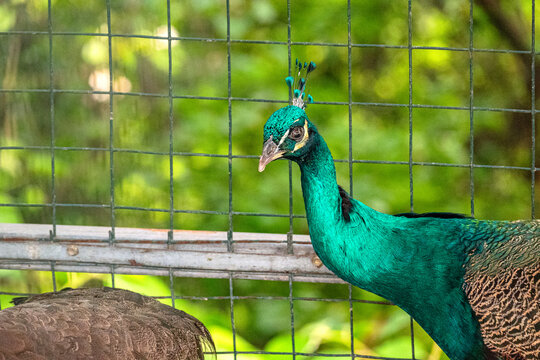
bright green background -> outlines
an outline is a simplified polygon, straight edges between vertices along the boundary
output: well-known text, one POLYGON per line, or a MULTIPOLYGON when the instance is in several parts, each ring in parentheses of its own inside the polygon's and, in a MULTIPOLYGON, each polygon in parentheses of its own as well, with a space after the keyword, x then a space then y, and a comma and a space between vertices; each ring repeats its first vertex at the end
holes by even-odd
MULTIPOLYGON (((92 90, 108 90, 109 54, 107 36, 54 35, 52 60, 54 89, 80 91, 54 94, 54 130, 51 126, 47 0, 5 1, 0 4, 0 83, 2 89, 44 89, 40 92, 0 92, 0 146, 50 146, 53 131, 56 146, 109 149, 109 96, 88 93, 92 90), (46 32, 37 34, 5 34, 14 31, 46 32), (106 87, 95 87, 98 78, 106 87)), ((470 168, 470 132, 469 1, 412 1, 412 45, 426 48, 412 50, 412 103, 432 107, 412 109, 412 160, 429 164, 413 167, 414 210, 471 213, 470 168), (432 166, 428 163, 457 164, 462 167, 432 166)), ((169 209, 169 90, 167 41, 143 38, 112 37, 113 80, 115 91, 158 95, 114 95, 113 146, 119 149, 156 152, 164 155, 118 152, 114 154, 115 205, 169 209)), ((531 110, 531 55, 481 51, 473 54, 474 123, 474 164, 531 168, 532 122, 531 114, 485 110, 489 108, 531 110)), ((351 42, 389 45, 403 48, 352 47, 352 102, 407 105, 409 101, 409 71, 407 1, 352 1, 351 10, 351 42)), ((173 161, 174 209, 216 211, 225 215, 178 214, 173 218, 176 229, 227 230, 229 202, 228 158, 177 155, 173 161)), ((295 351, 350 354, 348 286, 294 283, 294 296, 346 299, 334 302, 294 301, 295 351)), ((407 162, 409 158, 409 112, 406 106, 352 106, 352 155, 355 160, 407 162)), ((283 80, 288 71, 286 44, 232 43, 231 48, 231 95, 235 98, 286 100, 288 93, 283 80)), ((227 155, 229 150, 228 100, 198 99, 173 99, 173 148, 175 152, 227 155)), ((172 46, 172 94, 227 98, 227 42, 173 41, 172 46)), ((110 204, 110 153, 101 150, 81 151, 56 150, 55 155, 56 202, 67 204, 110 204)), ((531 171, 526 169, 474 168, 474 216, 490 219, 531 218, 531 171)), ((257 159, 232 159, 233 211, 288 215, 289 205, 288 165, 284 160, 271 164, 263 174, 257 173, 257 159)), ((0 204, 47 204, 51 202, 51 161, 48 149, 0 149, 0 204)), ((238 350, 291 351, 290 306, 288 300, 239 300, 234 303, 238 350)), ((503 0, 488 5, 474 3, 474 48, 531 51, 531 2, 503 0), (516 30, 511 34, 494 20, 498 14, 516 30)), ((355 351, 362 354, 410 358, 409 317, 394 306, 354 304, 355 351)), ((353 191, 356 198, 381 211, 392 213, 409 211, 409 165, 360 163, 353 165, 353 191)), ((345 1, 291 1, 291 41, 347 44, 347 7, 345 1)), ((230 1, 230 39, 287 41, 287 5, 285 1, 230 1)), ((310 79, 310 91, 316 101, 348 102, 348 47, 292 45, 292 56, 315 61, 319 67, 310 79)), ((225 1, 170 1, 173 36, 226 39, 228 31, 225 1)), ((167 13, 166 1, 111 1, 111 30, 112 34, 166 35, 167 13)), ((260 150, 264 120, 282 104, 232 100, 232 155, 257 155, 260 150)), ((52 31, 66 33, 108 33, 106 1, 52 1, 52 31)), ((313 105, 307 111, 326 139, 336 159, 348 160, 348 105, 313 105)), ((178 300, 176 304, 208 324, 220 351, 232 350, 229 300, 178 300)), ((37 292, 52 290, 50 273, 0 270, 0 291, 37 292)), ((57 207, 56 223, 110 226, 109 208, 57 207)), ((177 296, 229 296, 228 280, 174 279, 177 296)), ((116 210, 116 226, 168 229, 170 225, 168 213, 131 210, 116 210)), ((289 218, 234 215, 233 231, 288 232, 289 218)), ((52 208, 0 206, 0 222, 51 224, 52 208)), ((116 285, 151 295, 170 295, 168 279, 136 276, 117 276, 116 285)), ((288 283, 234 280, 235 295, 289 296, 288 283)), ((110 276, 57 273, 57 286, 81 286, 89 283, 110 285, 110 276)), ((419 328, 415 333, 416 358, 433 360, 445 357, 419 328)), ((293 213, 304 214, 297 166, 293 166, 293 213)), ((349 164, 337 163, 338 181, 349 190, 349 164)), ((239 355, 238 359, 287 359, 291 356, 239 355)), ((294 233, 308 233, 305 219, 294 219, 294 233)), ((354 289, 355 298, 376 300, 376 296, 354 289)), ((9 306, 10 296, 0 296, 1 307, 9 306)))

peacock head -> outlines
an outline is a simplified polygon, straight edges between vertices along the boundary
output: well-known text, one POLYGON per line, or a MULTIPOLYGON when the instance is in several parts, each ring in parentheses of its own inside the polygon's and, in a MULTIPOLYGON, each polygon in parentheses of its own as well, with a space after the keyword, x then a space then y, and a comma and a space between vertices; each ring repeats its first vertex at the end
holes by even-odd
POLYGON ((315 62, 301 64, 297 58, 295 70, 297 73, 296 79, 290 76, 285 79, 287 84, 293 91, 293 100, 291 105, 282 108, 273 113, 267 121, 264 128, 264 143, 258 169, 260 173, 265 169, 266 165, 272 161, 283 157, 292 160, 297 161, 301 159, 308 153, 317 133, 317 129, 309 120, 306 114, 305 110, 307 103, 313 103, 313 98, 309 94, 304 102, 307 76, 316 68, 315 62))

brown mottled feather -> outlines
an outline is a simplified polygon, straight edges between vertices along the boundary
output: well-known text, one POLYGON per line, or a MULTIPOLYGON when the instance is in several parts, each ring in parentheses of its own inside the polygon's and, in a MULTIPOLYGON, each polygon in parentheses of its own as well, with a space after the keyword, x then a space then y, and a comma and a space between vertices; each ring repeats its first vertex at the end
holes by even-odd
POLYGON ((203 347, 208 346, 213 352, 214 346, 208 330, 199 320, 184 312, 165 305, 153 299, 125 290, 105 288, 101 289, 77 289, 39 295, 30 298, 19 305, 0 311, 0 360, 84 359, 139 360, 167 359, 184 360, 204 359, 203 347))
POLYGON ((481 250, 477 249, 470 257, 465 276, 465 290, 472 308, 478 319, 483 339, 487 348, 501 359, 508 360, 519 360, 540 359, 540 224, 537 220, 528 222, 513 222, 494 230, 493 237, 484 236, 481 250))

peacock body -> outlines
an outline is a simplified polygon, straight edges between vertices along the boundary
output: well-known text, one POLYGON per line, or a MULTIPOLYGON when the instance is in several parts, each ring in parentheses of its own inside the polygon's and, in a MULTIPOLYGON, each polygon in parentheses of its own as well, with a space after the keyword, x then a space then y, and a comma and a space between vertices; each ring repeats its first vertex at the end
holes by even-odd
POLYGON ((56 293, 47 293, 26 298, 14 298, 16 306, 0 311, 0 360, 20 360, 24 359, 41 360, 93 360, 104 359, 117 360, 164 359, 185 360, 204 359, 203 346, 207 345, 210 350, 214 351, 214 343, 206 327, 196 318, 186 313, 163 304, 154 299, 126 290, 106 288, 90 288, 86 289, 65 289, 56 293))
POLYGON ((389 215, 381 213, 348 196, 337 184, 334 163, 329 148, 315 126, 307 117, 303 101, 305 81, 299 81, 295 95, 296 103, 278 110, 270 116, 264 127, 264 144, 259 166, 261 172, 270 161, 281 157, 295 161, 301 169, 301 182, 309 229, 314 249, 324 264, 343 280, 390 300, 410 314, 430 335, 452 360, 493 359, 540 359, 540 221, 482 221, 456 214, 442 213, 389 215))

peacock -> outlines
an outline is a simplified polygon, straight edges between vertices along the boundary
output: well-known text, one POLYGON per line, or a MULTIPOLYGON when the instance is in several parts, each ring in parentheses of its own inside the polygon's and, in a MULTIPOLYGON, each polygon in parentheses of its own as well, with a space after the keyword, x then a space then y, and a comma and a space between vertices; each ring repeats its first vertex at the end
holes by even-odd
POLYGON ((108 288, 66 289, 59 292, 46 293, 26 298, 15 298, 13 302, 16 306, 0 311, 0 360, 20 360, 24 359, 41 360, 91 360, 106 359, 115 360, 166 359, 185 360, 204 359, 204 347, 214 352, 214 345, 211 335, 203 324, 196 318, 182 311, 174 309, 151 298, 126 290, 108 288))
POLYGON ((330 150, 316 127, 308 118, 305 111, 306 105, 313 102, 313 98, 305 94, 307 76, 316 68, 314 62, 302 63, 297 60, 294 70, 295 78, 287 77, 286 82, 293 91, 292 104, 273 112, 264 126, 263 148, 258 169, 261 173, 269 162, 281 158, 292 160, 300 166, 302 190, 310 235, 315 252, 330 270, 345 281, 390 300, 412 316, 452 360, 503 359, 540 359, 540 220, 510 221, 485 221, 450 213, 409 213, 390 215, 379 212, 352 198, 337 183, 334 163, 330 150))

